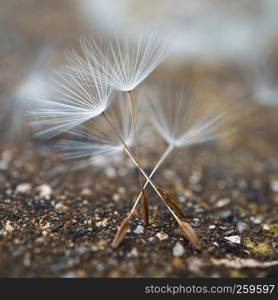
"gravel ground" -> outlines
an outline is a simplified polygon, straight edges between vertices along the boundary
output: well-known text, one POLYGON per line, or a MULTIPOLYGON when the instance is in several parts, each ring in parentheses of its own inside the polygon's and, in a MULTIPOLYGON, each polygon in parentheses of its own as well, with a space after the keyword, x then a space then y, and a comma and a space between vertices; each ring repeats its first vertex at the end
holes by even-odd
MULTIPOLYGON (((171 277, 179 276, 192 277, 273 277, 278 275, 277 246, 278 238, 278 172, 277 147, 274 133, 278 134, 276 111, 272 109, 262 109, 251 115, 248 122, 242 126, 241 133, 217 143, 180 152, 175 152, 157 175, 155 181, 175 195, 186 215, 186 219, 197 232, 203 249, 198 251, 184 239, 174 220, 152 191, 148 191, 151 214, 151 225, 145 229, 141 218, 134 218, 129 231, 120 247, 116 250, 111 247, 111 243, 120 222, 131 207, 131 203, 138 191, 138 181, 136 169, 126 164, 124 157, 116 163, 98 171, 90 170, 72 171, 72 162, 65 162, 51 150, 52 146, 40 142, 27 144, 20 151, 13 146, 2 147, 0 165, 1 169, 0 178, 0 276, 5 277, 171 277), (268 122, 276 123, 270 132, 265 120, 266 114, 268 122), (261 154, 267 152, 267 158, 261 154)), ((157 159, 156 154, 149 153, 149 159, 145 159, 144 165, 147 170, 151 168, 151 162, 157 159)))

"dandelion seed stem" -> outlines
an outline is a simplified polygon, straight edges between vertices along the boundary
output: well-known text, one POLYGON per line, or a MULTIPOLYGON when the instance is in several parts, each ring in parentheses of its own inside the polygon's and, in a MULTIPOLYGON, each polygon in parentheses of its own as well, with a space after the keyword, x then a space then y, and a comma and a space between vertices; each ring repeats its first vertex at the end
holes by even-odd
MULTIPOLYGON (((135 152, 135 156, 138 162, 140 161, 139 157, 138 148, 138 144, 137 133, 135 116, 134 112, 133 105, 131 97, 131 91, 127 91, 127 95, 129 106, 130 113, 132 126, 133 130, 134 138, 135 152)), ((143 217, 145 224, 147 227, 149 224, 149 216, 147 199, 144 193, 143 182, 142 175, 138 166, 138 172, 140 187, 141 203, 142 207, 143 217)))
MULTIPOLYGON (((172 144, 170 144, 165 151, 153 169, 149 176, 149 178, 152 178, 155 173, 159 167, 164 161, 169 154, 171 153, 174 148, 174 145, 172 144)), ((130 214, 134 214, 133 213, 142 195, 142 191, 141 191, 136 200, 130 212, 130 214)), ((143 190, 145 190, 145 189, 149 183, 150 182, 148 178, 143 187, 143 190)))
POLYGON ((110 119, 106 114, 104 111, 102 114, 111 127, 115 132, 119 138, 119 139, 124 147, 125 151, 133 162, 139 169, 140 171, 151 185, 155 191, 162 201, 172 214, 178 223, 180 222, 180 220, 171 208, 165 202, 163 197, 156 186, 151 179, 145 172, 141 167, 139 162, 138 162, 134 156, 130 151, 123 138, 116 128, 115 127, 113 123, 110 119))
MULTIPOLYGON (((138 146, 137 133, 136 131, 135 118, 133 106, 131 98, 131 91, 128 91, 127 94, 131 119, 132 126, 133 130, 134 137, 135 155, 135 156, 138 162, 139 161, 138 146)), ((140 169, 138 166, 138 173, 140 185, 141 190, 141 194, 143 191, 143 184, 142 175, 140 171, 140 169)))

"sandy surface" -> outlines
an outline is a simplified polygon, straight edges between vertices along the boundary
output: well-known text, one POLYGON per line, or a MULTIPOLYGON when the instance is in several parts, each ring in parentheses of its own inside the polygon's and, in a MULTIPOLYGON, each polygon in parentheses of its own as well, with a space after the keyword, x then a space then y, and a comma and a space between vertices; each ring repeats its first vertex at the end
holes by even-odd
MULTIPOLYGON (((53 142, 36 140, 29 134, 18 144, 9 144, 5 138, 9 133, 1 125, 0 166, 0 277, 171 277, 176 276, 197 277, 278 277, 277 251, 278 247, 278 127, 277 108, 261 108, 246 116, 242 116, 237 124, 238 132, 230 137, 211 144, 173 153, 155 177, 155 182, 167 189, 175 196, 186 215, 186 219, 196 231, 200 239, 202 250, 198 251, 184 239, 174 220, 152 191, 148 190, 152 223, 148 228, 142 227, 143 223, 140 218, 134 218, 125 239, 120 247, 116 250, 111 247, 112 240, 122 219, 131 207, 131 202, 138 193, 137 171, 123 158, 113 165, 97 170, 90 168, 80 171, 73 171, 71 162, 65 162, 53 149, 53 142)), ((25 1, 22 7, 17 7, 22 1, 15 2, 8 5, 5 1, 5 10, 0 9, 2 16, 1 36, 8 42, 1 44, 1 100, 6 100, 24 74, 24 69, 28 64, 29 55, 40 43, 40 33, 45 32, 53 39, 63 36, 65 41, 72 40, 79 30, 71 13, 53 1, 53 9, 56 13, 47 18, 49 8, 36 7, 33 1, 25 1), (18 14, 20 10, 25 17, 12 18, 13 14, 18 14), (31 16, 28 8, 32 7, 31 16), (51 23, 56 30, 51 30, 51 23)), ((231 69, 188 66, 175 72, 163 69, 156 76, 175 79, 194 85, 200 97, 235 100, 247 93, 240 89, 241 74, 231 69)), ((142 154, 145 170, 150 171, 163 149, 163 144, 158 152, 146 151, 142 154)))

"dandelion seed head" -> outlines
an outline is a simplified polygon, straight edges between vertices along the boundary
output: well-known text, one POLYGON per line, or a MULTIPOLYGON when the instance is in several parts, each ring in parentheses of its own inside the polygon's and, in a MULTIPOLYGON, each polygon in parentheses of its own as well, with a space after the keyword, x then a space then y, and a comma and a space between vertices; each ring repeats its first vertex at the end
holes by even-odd
MULTIPOLYGON (((139 35, 132 42, 128 39, 122 41, 117 37, 113 40, 98 43, 94 40, 90 40, 84 37, 81 41, 81 46, 85 59, 83 59, 75 53, 70 53, 69 58, 70 60, 82 66, 81 72, 86 72, 87 76, 94 74, 104 85, 108 85, 114 89, 122 91, 132 91, 168 56, 171 51, 169 39, 160 40, 152 31, 145 35, 139 35)), ((72 69, 76 69, 74 65, 72 69)))
MULTIPOLYGON (((61 151, 66 158, 78 159, 77 166, 82 168, 92 164, 97 165, 99 161, 110 158, 124 151, 125 149, 122 143, 112 127, 110 126, 105 117, 101 116, 96 120, 91 120, 76 128, 69 131, 69 132, 73 139, 63 140, 57 144, 57 149, 61 151)), ((114 125, 117 132, 119 132, 125 143, 129 147, 134 146, 134 133, 132 129, 131 119, 125 97, 119 93, 114 97, 118 97, 113 102, 106 112, 106 115, 114 125)), ((140 133, 138 137, 140 141, 144 140, 146 136, 140 129, 144 126, 144 122, 143 115, 140 113, 141 107, 135 105, 135 112, 137 112, 138 117, 136 120, 136 127, 140 133)))
POLYGON ((28 111, 28 114, 36 119, 32 123, 33 126, 38 126, 45 128, 37 134, 42 136, 52 137, 60 133, 68 130, 98 116, 107 109, 111 102, 111 97, 112 89, 107 85, 105 85, 99 81, 97 77, 92 75, 90 78, 81 69, 73 71, 67 68, 55 73, 55 77, 52 77, 51 82, 48 86, 53 92, 53 95, 51 99, 43 98, 30 98, 34 106, 33 110, 28 111))
POLYGON ((225 120, 227 120, 227 114, 223 105, 214 105, 211 107, 202 111, 200 108, 202 107, 200 100, 195 99, 185 88, 173 89, 168 86, 165 88, 160 88, 149 94, 149 104, 152 123, 157 131, 168 144, 178 147, 183 147, 206 142, 227 134, 229 132, 225 124, 225 120))

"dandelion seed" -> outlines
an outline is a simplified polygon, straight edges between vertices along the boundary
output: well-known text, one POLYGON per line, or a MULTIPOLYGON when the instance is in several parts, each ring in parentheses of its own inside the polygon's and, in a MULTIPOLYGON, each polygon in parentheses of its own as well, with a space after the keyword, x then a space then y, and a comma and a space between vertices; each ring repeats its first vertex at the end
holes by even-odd
MULTIPOLYGON (((151 179, 159 167, 176 147, 180 148, 207 142, 217 138, 225 136, 232 132, 231 130, 227 130, 227 122, 232 119, 227 113, 224 106, 214 106, 202 112, 199 111, 200 107, 199 106, 200 102, 196 101, 185 88, 172 92, 169 87, 153 93, 148 102, 150 114, 150 118, 155 128, 168 145, 167 149, 164 152, 149 176, 151 179)), ((146 181, 143 188, 145 189, 148 185, 148 181, 146 181)), ((141 195, 139 195, 135 203, 137 202, 141 195)))
MULTIPOLYGON (((96 77, 106 86, 107 84, 114 89, 121 91, 127 92, 129 106, 135 142, 135 157, 139 163, 135 121, 135 115, 133 111, 133 101, 131 101, 131 91, 135 89, 161 62, 170 52, 169 42, 167 39, 159 40, 154 33, 151 32, 145 36, 139 35, 132 44, 128 39, 121 41, 117 38, 107 43, 102 43, 98 44, 93 40, 89 41, 86 37, 81 40, 81 46, 85 58, 83 59, 74 52, 69 55, 69 59, 71 62, 73 72, 85 72, 86 76, 96 77)), ((145 223, 148 224, 147 211, 146 197, 142 202, 144 209, 145 223)), ((139 180, 142 194, 143 194, 143 183, 140 170, 138 169, 139 180)))
POLYGON ((154 92, 150 97, 149 106, 151 113, 151 120, 155 128, 163 139, 170 145, 174 147, 184 147, 207 142, 215 139, 219 137, 227 135, 230 131, 227 131, 227 122, 230 118, 227 113, 227 108, 223 105, 212 105, 211 107, 203 109, 204 104, 199 101, 201 100, 194 99, 184 87, 175 91, 168 88, 158 91, 156 96, 154 92))
MULTIPOLYGON (((120 131, 118 126, 112 121, 106 113, 102 113, 103 117, 111 127, 112 131, 114 131, 114 135, 118 138, 123 147, 122 150, 124 150, 130 158, 135 165, 145 177, 150 184, 163 202, 175 218, 178 223, 182 221, 177 217, 175 213, 170 207, 176 208, 171 201, 171 207, 165 199, 165 198, 161 193, 158 188, 152 181, 144 171, 141 167, 139 163, 136 159, 132 154, 128 146, 125 141, 125 139, 120 131)), ((100 144, 94 144, 93 148, 87 144, 75 144, 71 141, 69 143, 65 141, 60 144, 61 149, 68 150, 72 153, 70 157, 82 157, 88 155, 88 151, 91 152, 97 148, 94 146, 100 146, 100 144)), ((113 247, 118 247, 120 243, 124 237, 126 231, 121 229, 122 225, 118 231, 114 240, 112 244, 113 247)), ((94 140, 105 141, 108 139, 103 138, 98 135, 94 135, 94 140)), ((133 207, 128 216, 128 220, 134 215, 135 207, 133 207)), ((124 221, 125 225, 127 223, 124 221)))
MULTIPOLYGON (((159 167, 174 149, 176 147, 185 147, 206 142, 228 134, 226 123, 229 119, 223 106, 214 106, 201 114, 199 104, 184 88, 174 92, 168 88, 163 89, 159 92, 153 93, 153 98, 148 100, 150 111, 150 118, 154 126, 161 136, 167 142, 168 146, 148 177, 151 179, 159 167)), ((176 215, 176 213, 183 216, 183 212, 175 201, 175 200, 169 192, 158 188, 164 199, 165 204, 175 217, 185 236, 198 249, 200 249, 199 241, 195 232, 189 225, 185 228, 184 224, 189 224, 180 220, 176 215)), ((130 215, 136 207, 142 195, 142 191, 138 196, 131 210, 130 215)), ((147 187, 149 180, 147 180, 143 186, 143 190, 147 187)))
POLYGON ((40 135, 52 137, 62 132, 66 131, 100 115, 100 114, 107 109, 111 102, 111 97, 112 89, 97 77, 92 74, 89 77, 86 73, 82 71, 82 66, 80 66, 80 70, 73 72, 68 67, 56 73, 56 77, 52 77, 52 84, 48 87, 54 91, 55 91, 55 98, 50 99, 33 97, 29 99, 34 103, 34 109, 27 114, 37 119, 32 122, 32 126, 47 127, 37 134, 40 135))

